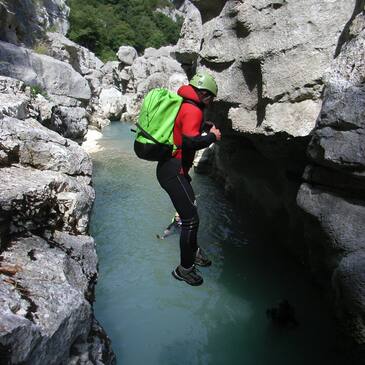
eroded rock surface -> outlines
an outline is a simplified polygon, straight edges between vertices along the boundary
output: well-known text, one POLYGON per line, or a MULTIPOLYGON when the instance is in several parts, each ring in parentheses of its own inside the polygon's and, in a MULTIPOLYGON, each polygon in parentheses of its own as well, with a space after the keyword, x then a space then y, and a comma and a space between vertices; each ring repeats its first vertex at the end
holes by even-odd
POLYGON ((219 94, 209 118, 220 126, 223 132, 222 141, 214 147, 216 173, 224 182, 226 189, 246 211, 276 229, 271 239, 285 245, 305 263, 323 287, 347 337, 356 348, 350 357, 356 353, 349 361, 358 364, 362 363, 365 340, 364 274, 363 261, 365 236, 362 228, 365 224, 364 197, 364 122, 365 118, 364 77, 364 1, 349 1, 339 0, 319 2, 312 0, 295 1, 288 0, 228 1, 223 3, 192 1, 201 11, 208 9, 203 19, 204 33, 197 62, 198 68, 208 70, 218 79, 219 94))
POLYGON ((365 248, 365 234, 363 229, 365 222, 365 110, 365 59, 359 55, 364 54, 365 36, 365 15, 363 11, 352 21, 348 30, 347 38, 341 46, 341 51, 325 75, 325 88, 323 104, 308 150, 311 161, 304 173, 305 184, 301 186, 297 198, 299 206, 305 211, 308 241, 316 257, 308 257, 316 271, 326 269, 330 277, 336 311, 347 333, 362 347, 364 356, 365 338, 365 268, 364 264, 365 248), (321 250, 315 250, 314 245, 320 245, 321 250), (314 220, 316 229, 309 226, 314 220))
POLYGON ((67 5, 65 0, 47 0, 43 1, 25 0, 2 0, 0 3, 0 40, 19 45, 24 44, 28 47, 34 45, 41 37, 46 29, 51 29, 59 33, 66 34, 69 28, 68 17, 70 9, 67 5))

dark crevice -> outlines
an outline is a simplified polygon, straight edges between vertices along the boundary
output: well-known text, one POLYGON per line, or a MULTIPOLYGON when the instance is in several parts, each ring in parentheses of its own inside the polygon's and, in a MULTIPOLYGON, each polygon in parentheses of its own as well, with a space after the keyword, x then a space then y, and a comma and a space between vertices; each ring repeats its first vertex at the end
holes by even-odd
POLYGON ((27 254, 29 258, 33 261, 36 261, 37 260, 35 256, 35 249, 31 249, 33 250, 30 250, 27 254))
POLYGON ((303 176, 302 180, 313 187, 324 191, 329 192, 333 195, 345 200, 350 203, 355 205, 359 205, 360 199, 365 202, 365 191, 363 187, 364 184, 363 181, 359 181, 358 183, 354 184, 355 179, 351 176, 347 176, 336 171, 324 168, 323 166, 317 165, 319 169, 323 170, 326 174, 327 179, 330 177, 334 180, 325 180, 328 181, 333 181, 336 179, 338 180, 337 185, 332 185, 315 176, 317 172, 316 170, 310 172, 307 176, 303 176))
POLYGON ((257 104, 256 108, 257 118, 257 126, 260 126, 265 118, 266 112, 266 107, 269 103, 269 99, 263 97, 263 86, 261 65, 260 60, 252 60, 242 64, 242 70, 245 81, 250 91, 253 91, 256 87, 257 91, 257 104))
POLYGON ((21 285, 18 281, 10 277, 14 275, 8 275, 8 277, 3 281, 8 284, 13 286, 16 291, 20 294, 20 297, 28 303, 27 313, 25 314, 25 318, 26 318, 32 322, 35 323, 34 318, 34 313, 37 311, 38 307, 35 303, 31 298, 31 294, 29 290, 21 285))
POLYGON ((253 7, 261 12, 266 9, 272 9, 276 10, 287 4, 287 1, 285 0, 279 0, 275 2, 273 2, 264 7, 260 8, 259 8, 255 6, 253 7))
POLYGON ((238 38, 246 38, 251 32, 250 28, 244 23, 239 21, 237 21, 235 25, 235 28, 236 34, 238 38))
POLYGON ((212 62, 206 59, 202 59, 200 63, 201 63, 201 65, 205 66, 210 69, 219 73, 220 73, 228 69, 232 66, 235 61, 234 60, 229 62, 222 62, 218 63, 212 62))
POLYGON ((98 274, 96 273, 90 276, 85 270, 85 269, 80 261, 83 257, 80 257, 73 254, 74 249, 71 247, 68 248, 56 241, 52 238, 48 238, 44 237, 48 243, 51 248, 57 248, 63 252, 69 257, 77 263, 80 267, 83 274, 88 280, 88 288, 86 293, 83 294, 85 294, 85 298, 92 304, 95 300, 95 290, 94 290, 97 280, 98 274))
MULTIPOLYGON (((361 127, 350 122, 347 122, 343 120, 340 119, 335 122, 337 123, 325 124, 324 124, 320 122, 317 127, 318 129, 322 129, 328 127, 329 127, 334 130, 340 132, 355 131, 361 129, 361 127)), ((322 114, 320 119, 324 119, 325 118, 322 114)))
POLYGON ((226 3, 226 0, 220 0, 212 2, 213 1, 208 1, 192 0, 191 2, 197 7, 201 15, 203 23, 204 23, 214 18, 218 17, 226 3))
POLYGON ((10 365, 12 364, 11 359, 12 350, 10 345, 4 345, 0 343, 0 354, 1 364, 6 365, 10 365))
POLYGON ((343 45, 351 39, 350 31, 350 27, 353 21, 357 15, 363 11, 364 11, 365 4, 365 0, 357 0, 355 6, 352 16, 346 24, 338 40, 337 46, 335 51, 334 58, 338 58, 337 57, 340 53, 343 45))

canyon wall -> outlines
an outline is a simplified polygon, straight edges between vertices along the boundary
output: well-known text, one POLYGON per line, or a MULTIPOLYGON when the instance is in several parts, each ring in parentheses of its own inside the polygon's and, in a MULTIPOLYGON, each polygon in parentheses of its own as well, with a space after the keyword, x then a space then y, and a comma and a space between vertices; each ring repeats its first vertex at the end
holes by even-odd
POLYGON ((112 364, 116 362, 108 338, 94 317, 92 304, 94 300, 94 289, 97 279, 97 258, 94 239, 88 234, 89 217, 95 194, 91 184, 92 160, 79 145, 87 131, 90 120, 89 111, 93 94, 91 86, 96 69, 104 65, 91 52, 67 40, 63 35, 68 29, 67 15, 69 11, 63 0, 45 0, 41 1, 0 1, 0 255, 0 356, 2 364, 112 364), (50 28, 61 33, 46 33, 50 28), (42 49, 38 46, 41 39, 42 49))
MULTIPOLYGON (((320 2, 313 0, 205 1, 191 0, 200 11, 202 17, 194 19, 190 26, 204 31, 195 33, 185 26, 176 51, 186 70, 207 70, 216 77, 219 87, 218 97, 208 117, 222 129, 222 141, 214 147, 214 175, 223 182, 226 191, 235 201, 247 219, 253 219, 259 230, 268 232, 272 243, 283 247, 294 255, 296 260, 306 266, 316 282, 320 284, 340 324, 340 330, 348 341, 344 346, 356 346, 357 352, 352 361, 361 364, 365 340, 365 271, 363 263, 365 251, 365 239, 363 227, 365 223, 364 196, 364 101, 364 1, 333 0, 320 2), (192 43, 191 34, 196 34, 192 43)), ((211 161, 208 150, 203 162, 211 161)))

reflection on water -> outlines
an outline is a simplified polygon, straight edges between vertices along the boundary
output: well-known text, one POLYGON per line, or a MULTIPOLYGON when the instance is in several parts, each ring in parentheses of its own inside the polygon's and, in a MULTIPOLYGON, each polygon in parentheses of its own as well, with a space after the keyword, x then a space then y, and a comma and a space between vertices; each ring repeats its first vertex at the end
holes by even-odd
POLYGON ((120 123, 114 123, 104 130, 104 136, 99 142, 104 149, 94 154, 94 186, 96 190, 96 198, 91 221, 91 230, 97 244, 100 274, 96 292, 95 312, 97 317, 110 337, 119 362, 123 365, 153 364, 228 364, 269 365, 336 364, 333 343, 333 328, 325 307, 321 306, 319 293, 306 279, 298 266, 287 257, 279 253, 271 243, 260 240, 247 223, 244 215, 240 220, 218 186, 206 176, 193 175, 201 221, 199 241, 213 259, 213 266, 201 269, 205 283, 199 287, 192 287, 174 279, 170 273, 179 262, 178 235, 169 236, 166 240, 156 240, 156 234, 161 234, 170 221, 174 211, 166 193, 159 187, 155 175, 155 163, 141 161, 134 157, 132 146, 133 134, 129 131, 130 126, 120 123), (273 327, 266 318, 266 309, 286 297, 295 308, 300 325, 297 329, 286 330, 273 327))

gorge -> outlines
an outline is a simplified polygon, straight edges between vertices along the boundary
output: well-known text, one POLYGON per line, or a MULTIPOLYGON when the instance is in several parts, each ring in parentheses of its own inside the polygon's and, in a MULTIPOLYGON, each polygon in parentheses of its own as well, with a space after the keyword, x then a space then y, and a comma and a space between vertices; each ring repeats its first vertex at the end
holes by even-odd
POLYGON ((89 234, 89 216, 95 195, 92 185, 92 165, 90 157, 79 145, 89 130, 104 127, 112 119, 135 121, 143 95, 153 87, 168 87, 172 89, 187 81, 196 70, 208 70, 220 84, 218 97, 208 117, 222 129, 223 138, 219 146, 204 152, 196 170, 210 170, 231 198, 270 232, 277 247, 292 254, 324 292, 329 310, 337 317, 342 349, 348 353, 349 363, 362 364, 364 355, 365 323, 365 234, 364 179, 365 61, 364 57, 365 19, 363 0, 283 0, 173 1, 185 18, 178 44, 158 49, 149 48, 140 56, 132 47, 120 45, 117 61, 103 63, 92 52, 66 39, 69 10, 64 0, 31 1, 0 0, 0 248, 0 295, 1 307, 0 354, 9 364, 114 363, 115 359, 108 339, 94 317, 92 305, 97 274, 97 260, 94 240, 89 234))

